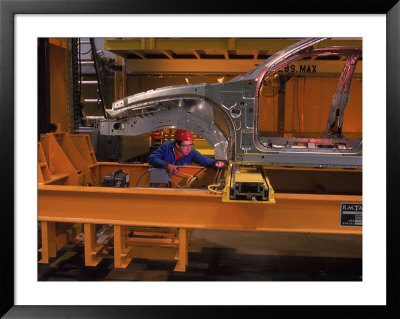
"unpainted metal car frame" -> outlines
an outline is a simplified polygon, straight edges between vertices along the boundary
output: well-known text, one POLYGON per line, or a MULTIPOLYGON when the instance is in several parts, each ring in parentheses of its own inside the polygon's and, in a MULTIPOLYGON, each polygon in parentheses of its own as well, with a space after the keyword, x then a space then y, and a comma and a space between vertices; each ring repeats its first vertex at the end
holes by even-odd
POLYGON ((335 47, 313 48, 313 45, 324 40, 326 38, 306 38, 276 53, 254 69, 225 83, 184 85, 170 86, 144 92, 123 98, 114 102, 108 113, 111 119, 100 120, 97 125, 101 135, 137 135, 165 128, 179 128, 189 130, 201 136, 215 148, 215 159, 230 161, 239 164, 314 167, 362 168, 362 140, 352 140, 343 136, 341 129, 343 125, 344 111, 348 101, 351 82, 358 61, 361 57, 362 51, 360 47, 335 47), (260 95, 264 80, 290 64, 308 57, 338 55, 345 57, 345 65, 341 74, 333 97, 324 135, 319 138, 260 137, 258 130, 260 95))

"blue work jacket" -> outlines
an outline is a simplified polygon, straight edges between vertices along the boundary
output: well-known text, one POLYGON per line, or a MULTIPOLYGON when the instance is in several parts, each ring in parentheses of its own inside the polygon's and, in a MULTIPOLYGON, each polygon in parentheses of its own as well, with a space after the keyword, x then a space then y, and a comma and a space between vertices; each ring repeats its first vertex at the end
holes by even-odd
POLYGON ((175 157, 174 148, 177 141, 168 141, 163 143, 160 147, 151 153, 148 160, 149 164, 157 168, 163 168, 168 163, 175 165, 191 165, 193 162, 206 167, 213 167, 216 161, 210 158, 199 153, 197 150, 193 149, 191 151, 188 155, 183 157, 176 161, 175 162, 175 157))

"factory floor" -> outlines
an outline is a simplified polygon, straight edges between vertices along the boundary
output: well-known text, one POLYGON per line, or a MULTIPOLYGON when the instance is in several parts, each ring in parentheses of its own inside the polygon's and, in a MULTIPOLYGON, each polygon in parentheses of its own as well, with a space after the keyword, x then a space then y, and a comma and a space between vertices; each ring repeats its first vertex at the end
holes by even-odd
POLYGON ((137 259, 131 262, 126 269, 114 269, 112 257, 103 259, 97 267, 84 267, 84 250, 82 246, 68 246, 60 250, 55 258, 50 259, 50 264, 38 264, 38 281, 45 281, 362 281, 362 237, 357 235, 312 234, 292 233, 279 233, 209 230, 199 230, 195 229, 192 233, 189 245, 188 264, 185 272, 174 272, 176 262, 155 260, 137 259))

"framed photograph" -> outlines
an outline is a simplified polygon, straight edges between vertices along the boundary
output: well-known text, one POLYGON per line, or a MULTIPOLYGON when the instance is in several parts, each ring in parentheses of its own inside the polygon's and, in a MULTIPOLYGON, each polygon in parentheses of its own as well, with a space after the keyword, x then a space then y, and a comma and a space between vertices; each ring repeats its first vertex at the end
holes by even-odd
POLYGON ((203 317, 212 312, 222 315, 240 313, 244 315, 256 309, 263 314, 285 315, 296 314, 302 316, 330 311, 338 316, 348 316, 370 311, 368 306, 375 305, 374 312, 385 319, 399 314, 397 285, 399 263, 396 257, 396 244, 400 239, 394 227, 398 224, 392 183, 396 180, 399 153, 396 149, 399 134, 400 76, 400 4, 395 0, 386 2, 364 1, 307 4, 296 2, 236 5, 210 2, 189 3, 149 1, 38 1, 23 2, 0 0, 1 62, 0 117, 2 134, 3 204, 2 212, 4 247, 2 252, 1 307, 0 315, 6 318, 108 318, 153 317, 168 316, 203 317), (37 189, 38 75, 38 38, 107 37, 222 37, 297 38, 314 36, 331 37, 359 37, 363 39, 363 89, 363 203, 365 207, 366 224, 363 228, 363 278, 361 282, 267 282, 167 282, 48 282, 38 281, 36 244, 37 240, 37 189), (355 309, 346 306, 362 306, 355 309))

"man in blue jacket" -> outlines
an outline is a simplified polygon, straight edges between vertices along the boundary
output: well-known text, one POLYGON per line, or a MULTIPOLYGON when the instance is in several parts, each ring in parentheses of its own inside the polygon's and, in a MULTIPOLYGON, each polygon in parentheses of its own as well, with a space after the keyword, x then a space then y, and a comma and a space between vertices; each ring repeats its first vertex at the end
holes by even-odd
POLYGON ((148 163, 157 168, 166 168, 170 176, 172 176, 178 173, 177 165, 191 165, 193 162, 206 167, 214 167, 219 168, 225 165, 222 161, 216 161, 199 153, 198 151, 192 148, 194 137, 190 131, 177 129, 174 136, 175 140, 165 142, 149 156, 148 163))

